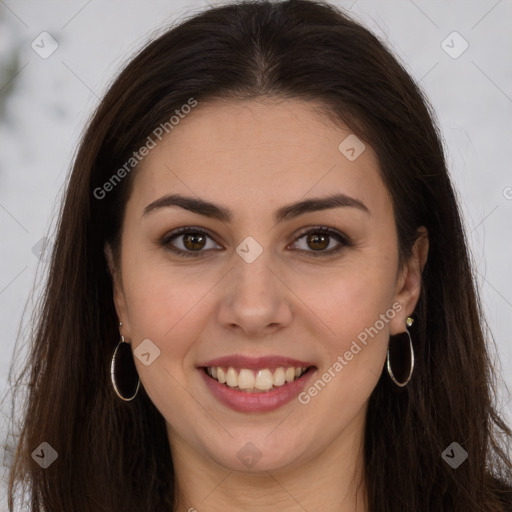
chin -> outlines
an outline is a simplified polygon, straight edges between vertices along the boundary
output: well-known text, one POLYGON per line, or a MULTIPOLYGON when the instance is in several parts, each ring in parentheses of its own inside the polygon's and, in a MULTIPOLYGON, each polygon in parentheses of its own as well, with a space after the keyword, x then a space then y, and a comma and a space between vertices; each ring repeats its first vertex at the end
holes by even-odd
POLYGON ((258 439, 253 437, 252 441, 250 436, 239 437, 236 441, 233 439, 228 443, 220 443, 216 447, 211 447, 210 456, 215 462, 229 470, 233 471, 256 474, 263 472, 274 472, 282 470, 299 463, 304 459, 303 446, 303 441, 297 439, 296 443, 284 445, 282 441, 276 438, 273 441, 265 440, 266 432, 258 439), (224 447, 220 451, 218 448, 219 445, 224 447), (301 451, 294 445, 301 446, 301 451))

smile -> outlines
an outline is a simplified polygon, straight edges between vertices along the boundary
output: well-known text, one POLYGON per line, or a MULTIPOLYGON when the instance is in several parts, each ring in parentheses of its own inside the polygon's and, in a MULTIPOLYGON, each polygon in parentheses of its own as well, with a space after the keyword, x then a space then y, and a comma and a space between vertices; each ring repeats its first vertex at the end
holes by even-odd
POLYGON ((208 390, 217 401, 231 409, 240 412, 268 412, 279 408, 290 402, 299 395, 316 372, 317 367, 308 362, 278 356, 264 357, 248 357, 240 355, 234 355, 205 362, 197 367, 208 390))
POLYGON ((302 376, 306 372, 307 368, 303 367, 279 367, 272 370, 267 368, 256 370, 244 368, 240 369, 229 367, 222 367, 208 367, 204 369, 210 377, 227 386, 238 391, 253 392, 260 392, 267 391, 284 386, 287 383, 291 383, 302 376))

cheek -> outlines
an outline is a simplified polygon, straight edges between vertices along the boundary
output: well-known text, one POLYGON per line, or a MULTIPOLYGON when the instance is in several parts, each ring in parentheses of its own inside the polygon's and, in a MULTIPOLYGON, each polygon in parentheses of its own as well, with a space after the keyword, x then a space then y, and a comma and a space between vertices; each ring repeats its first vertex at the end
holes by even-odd
POLYGON ((137 346, 148 339, 159 349, 158 356, 147 366, 135 356, 134 359, 141 382, 152 401, 163 415, 176 428, 185 431, 191 427, 186 422, 187 414, 198 414, 202 412, 191 398, 187 383, 194 374, 191 371, 194 365, 194 349, 204 330, 209 314, 206 310, 208 306, 207 293, 212 286, 203 279, 197 279, 192 282, 174 269, 168 268, 159 268, 147 262, 132 266, 126 265, 126 280, 125 289, 133 350, 137 352, 137 346))
POLYGON ((134 347, 144 339, 150 339, 164 354, 168 352, 166 361, 173 366, 180 365, 191 344, 191 340, 198 339, 207 319, 204 308, 207 301, 205 295, 212 286, 198 274, 196 278, 186 277, 179 270, 160 264, 153 264, 151 258, 134 257, 126 261, 124 277, 124 285, 131 335, 134 342, 134 347))
POLYGON ((354 263, 342 268, 335 274, 324 280, 322 287, 315 285, 317 298, 310 297, 311 304, 316 304, 316 308, 329 324, 333 326, 333 330, 342 332, 346 335, 356 336, 361 330, 374 324, 381 314, 385 313, 391 306, 394 293, 395 270, 394 261, 365 257, 358 260, 354 259, 354 263))
POLYGON ((357 282, 344 282, 342 287, 337 290, 323 313, 326 323, 331 326, 333 333, 329 338, 329 343, 327 349, 331 361, 337 360, 338 356, 344 357, 350 364, 351 369, 355 369, 361 365, 378 366, 389 336, 389 322, 396 315, 389 301, 389 292, 385 292, 383 288, 379 290, 373 281, 358 280, 357 282))
POLYGON ((317 313, 329 327, 329 335, 321 337, 317 336, 318 345, 323 345, 325 356, 315 378, 300 396, 300 403, 305 405, 309 420, 317 422, 316 418, 322 418, 322 411, 331 411, 332 424, 325 432, 326 436, 331 429, 333 435, 340 429, 349 424, 368 400, 380 377, 385 361, 389 336, 389 323, 396 314, 389 299, 389 288, 392 284, 392 280, 382 278, 377 284, 370 275, 356 275, 352 273, 349 278, 341 279, 330 287, 329 298, 324 300, 322 309, 318 309, 317 313))
POLYGON ((384 253, 389 255, 384 259, 380 250, 367 250, 365 257, 354 258, 352 263, 341 269, 330 279, 324 279, 323 294, 320 285, 315 285, 316 298, 310 293, 309 304, 316 304, 315 310, 317 314, 329 328, 328 333, 322 340, 328 355, 326 365, 327 369, 337 363, 336 368, 332 369, 335 374, 346 377, 335 379, 339 384, 344 383, 354 390, 354 385, 366 388, 368 383, 375 383, 382 370, 382 365, 386 355, 390 324, 396 313, 393 303, 397 258, 396 249, 391 244, 384 253))

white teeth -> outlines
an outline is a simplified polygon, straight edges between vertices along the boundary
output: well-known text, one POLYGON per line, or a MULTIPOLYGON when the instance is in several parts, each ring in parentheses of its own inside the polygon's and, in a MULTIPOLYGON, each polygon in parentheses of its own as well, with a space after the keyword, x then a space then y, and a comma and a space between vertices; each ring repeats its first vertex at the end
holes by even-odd
POLYGON ((264 369, 258 371, 256 378, 254 388, 261 390, 268 390, 272 388, 273 384, 273 375, 269 369, 264 369))
POLYGON ((226 376, 226 384, 230 387, 234 387, 238 386, 238 376, 236 371, 231 367, 229 367, 226 376))
POLYGON ((295 369, 293 368, 287 368, 285 374, 286 382, 292 382, 295 378, 295 369))
POLYGON ((249 369, 242 369, 238 370, 232 367, 228 367, 226 371, 223 367, 208 367, 206 370, 209 375, 220 383, 225 384, 231 388, 237 388, 241 390, 254 391, 267 391, 273 388, 280 387, 297 379, 305 372, 307 368, 299 367, 278 367, 273 372, 269 369, 261 369, 256 371, 249 369))
POLYGON ((240 389, 254 389, 255 385, 255 378, 254 373, 250 370, 246 369, 242 369, 238 377, 238 385, 240 389))
POLYGON ((285 372, 284 368, 280 367, 275 370, 273 377, 273 382, 274 386, 278 387, 283 385, 285 382, 285 372))

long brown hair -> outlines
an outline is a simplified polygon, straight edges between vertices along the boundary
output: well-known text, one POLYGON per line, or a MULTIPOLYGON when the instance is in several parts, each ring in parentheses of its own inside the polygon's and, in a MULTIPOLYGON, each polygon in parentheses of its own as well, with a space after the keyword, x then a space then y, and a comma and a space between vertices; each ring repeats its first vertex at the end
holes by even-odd
POLYGON ((319 101, 331 118, 345 124, 376 151, 383 179, 392 196, 402 262, 409 256, 419 225, 428 228, 429 252, 412 330, 416 362, 413 378, 407 387, 399 389, 383 373, 370 399, 365 430, 365 473, 371 512, 461 511, 500 512, 511 504, 512 463, 509 455, 511 432, 498 413, 495 403, 496 377, 485 341, 490 341, 478 296, 459 210, 446 165, 434 114, 422 92, 396 59, 372 33, 329 4, 304 0, 291 0, 280 2, 260 1, 213 7, 180 23, 146 46, 125 68, 107 92, 88 125, 70 175, 60 217, 46 288, 35 320, 28 361, 14 384, 21 390, 21 378, 27 374, 29 382, 19 442, 9 480, 9 510, 13 510, 17 485, 29 493, 31 511, 72 512, 171 511, 175 497, 173 465, 164 420, 141 386, 137 399, 122 403, 113 392, 109 377, 110 362, 119 333, 112 295, 112 284, 103 251, 106 240, 118 249, 121 223, 136 167, 99 199, 98 191, 159 126, 192 98, 199 102, 217 98, 237 100, 269 96, 319 101), (43 441, 58 452, 58 459, 44 470, 30 456, 43 441), (440 455, 454 441, 468 453, 468 459, 455 470, 440 455))

